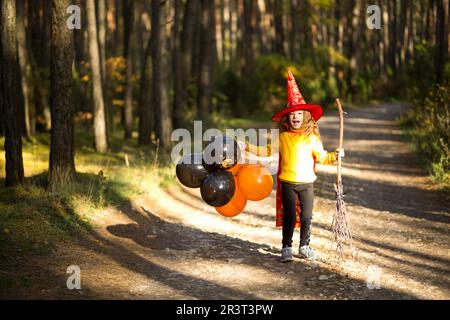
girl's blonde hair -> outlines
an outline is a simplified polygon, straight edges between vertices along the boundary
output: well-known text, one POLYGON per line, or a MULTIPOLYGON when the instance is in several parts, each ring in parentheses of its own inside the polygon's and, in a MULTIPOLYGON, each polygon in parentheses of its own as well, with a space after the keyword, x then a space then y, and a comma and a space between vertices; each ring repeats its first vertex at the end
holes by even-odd
MULTIPOLYGON (((310 112, 306 110, 302 110, 303 112, 303 120, 301 126, 297 131, 301 132, 307 136, 308 136, 312 134, 316 134, 320 139, 320 133, 319 128, 316 121, 315 121, 310 112)), ((281 132, 286 131, 291 131, 292 129, 289 124, 288 115, 286 115, 283 119, 280 124, 280 130, 281 132)))

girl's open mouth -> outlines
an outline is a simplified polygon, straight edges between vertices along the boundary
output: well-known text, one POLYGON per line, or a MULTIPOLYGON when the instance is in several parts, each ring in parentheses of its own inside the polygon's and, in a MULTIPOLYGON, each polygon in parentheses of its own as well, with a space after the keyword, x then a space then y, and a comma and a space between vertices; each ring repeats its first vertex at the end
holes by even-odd
POLYGON ((301 122, 298 120, 292 120, 292 124, 295 126, 299 126, 301 122))

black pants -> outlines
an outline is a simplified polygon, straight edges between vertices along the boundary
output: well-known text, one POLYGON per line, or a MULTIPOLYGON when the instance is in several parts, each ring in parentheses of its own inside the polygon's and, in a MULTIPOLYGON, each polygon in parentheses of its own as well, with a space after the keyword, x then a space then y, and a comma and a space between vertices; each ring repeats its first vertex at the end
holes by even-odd
POLYGON ((314 192, 313 183, 303 184, 293 184, 285 182, 282 182, 281 186, 282 190, 283 216, 283 238, 282 243, 283 247, 292 247, 292 237, 293 237, 296 219, 296 202, 298 197, 300 201, 300 207, 301 211, 300 216, 301 223, 300 238, 300 246, 308 245, 310 240, 310 233, 314 200, 314 192))

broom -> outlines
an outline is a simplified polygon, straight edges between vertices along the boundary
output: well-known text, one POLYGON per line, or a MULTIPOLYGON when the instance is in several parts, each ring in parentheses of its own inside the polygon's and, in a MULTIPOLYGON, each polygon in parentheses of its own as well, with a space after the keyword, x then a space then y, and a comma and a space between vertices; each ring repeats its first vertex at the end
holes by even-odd
MULTIPOLYGON (((340 258, 344 257, 343 256, 345 243, 352 247, 352 238, 347 220, 347 214, 344 200, 343 183, 342 185, 341 169, 342 161, 340 155, 337 160, 337 180, 335 185, 336 199, 336 211, 333 217, 332 224, 332 230, 336 244, 336 249, 340 258)), ((337 104, 339 113, 339 148, 343 147, 344 119, 344 112, 341 104, 339 99, 336 99, 337 104)))

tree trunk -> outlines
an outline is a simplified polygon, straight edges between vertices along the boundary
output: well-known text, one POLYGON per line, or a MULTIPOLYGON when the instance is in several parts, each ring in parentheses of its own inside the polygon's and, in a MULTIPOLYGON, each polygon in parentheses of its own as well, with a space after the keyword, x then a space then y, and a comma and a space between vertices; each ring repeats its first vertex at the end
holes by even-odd
MULTIPOLYGON (((195 30, 197 22, 197 12, 199 8, 199 2, 194 0, 188 0, 185 5, 183 19, 183 26, 181 36, 181 42, 182 62, 179 71, 179 78, 181 79, 182 83, 179 88, 179 100, 180 105, 175 106, 179 110, 174 110, 174 112, 183 113, 189 108, 188 102, 189 98, 188 89, 192 76, 193 55, 195 46, 195 30)), ((195 108, 195 103, 192 107, 195 108)))
POLYGON ((243 75, 249 74, 252 69, 253 65, 254 56, 255 50, 254 36, 255 24, 255 0, 244 1, 244 26, 243 35, 244 33, 243 39, 245 44, 244 51, 244 68, 243 75))
POLYGON ((424 36, 426 41, 430 41, 431 35, 431 17, 433 12, 434 0, 432 0, 428 2, 428 5, 426 10, 426 14, 425 29, 424 36))
POLYGON ((160 147, 167 150, 171 144, 170 138, 171 138, 172 129, 171 112, 169 102, 168 71, 168 55, 166 45, 166 18, 167 2, 159 0, 152 0, 152 46, 151 55, 152 53, 153 77, 152 104, 156 113, 157 137, 160 143, 160 147))
POLYGON ((269 40, 268 42, 270 27, 270 18, 266 11, 266 5, 264 0, 257 0, 257 32, 260 51, 262 54, 266 54, 270 52, 269 45, 269 40))
POLYGON ((339 14, 338 26, 337 41, 337 47, 338 51, 342 56, 344 53, 344 44, 343 46, 344 40, 344 26, 346 21, 346 17, 344 13, 343 6, 343 5, 340 0, 337 5, 338 6, 339 14))
POLYGON ((223 9, 222 11, 223 4, 223 0, 220 0, 218 5, 214 7, 215 15, 215 21, 214 25, 215 33, 215 42, 216 46, 217 61, 218 63, 222 63, 224 59, 223 50, 223 44, 224 46, 223 37, 224 33, 223 32, 223 9))
POLYGON ((238 26, 237 28, 238 22, 237 24, 238 17, 237 13, 238 1, 236 0, 231 0, 229 1, 230 13, 230 27, 229 25, 230 33, 230 65, 233 71, 237 70, 236 69, 236 64, 237 38, 237 34, 238 26))
MULTIPOLYGON (((153 40, 151 36, 148 39, 147 45, 143 57, 141 72, 140 77, 139 102, 139 136, 138 141, 140 145, 146 145, 150 144, 151 140, 151 135, 153 128, 152 105, 150 102, 151 98, 150 92, 151 76, 150 70, 146 70, 152 67, 149 63, 149 59, 151 51, 152 46, 151 41, 153 40)), ((152 21, 152 31, 154 26, 155 21, 152 21)))
POLYGON ((291 6, 290 10, 291 16, 290 15, 291 21, 291 28, 289 37, 290 47, 290 53, 291 59, 295 61, 297 57, 298 47, 298 15, 298 0, 291 0, 291 6))
POLYGON ((30 49, 29 54, 31 69, 31 75, 33 79, 31 90, 31 103, 36 111, 36 118, 40 118, 44 120, 36 123, 37 129, 48 131, 51 129, 51 118, 48 93, 49 89, 48 73, 49 63, 48 59, 49 55, 49 37, 50 30, 49 26, 51 7, 51 1, 39 0, 28 1, 28 21, 27 36, 30 49))
POLYGON ((127 139, 131 138, 133 123, 133 88, 132 84, 133 68, 133 59, 132 48, 133 46, 131 40, 133 35, 134 19, 134 0, 126 0, 123 4, 124 32, 124 57, 126 61, 126 81, 124 116, 124 138, 127 139))
POLYGON ((243 31, 245 27, 244 14, 244 2, 237 0, 236 3, 236 45, 234 57, 234 65, 235 71, 237 76, 242 76, 242 67, 244 64, 244 52, 246 45, 243 38, 243 31))
POLYGON ((104 0, 106 3, 106 31, 107 29, 106 36, 106 42, 105 46, 111 56, 114 56, 115 52, 115 48, 114 37, 116 26, 114 17, 116 8, 115 7, 115 1, 113 0, 104 0))
POLYGON ((354 89, 354 84, 355 78, 358 72, 358 58, 357 60, 358 52, 357 47, 359 39, 359 30, 358 26, 360 10, 360 5, 359 0, 353 0, 351 10, 352 14, 351 25, 351 35, 349 41, 349 52, 350 62, 347 79, 347 84, 349 93, 353 96, 355 94, 354 89))
POLYGON ((251 103, 247 97, 246 92, 251 86, 249 74, 251 76, 254 66, 255 45, 254 41, 255 19, 255 0, 244 1, 243 10, 244 13, 243 18, 244 22, 243 29, 243 40, 244 48, 243 52, 244 56, 241 74, 243 75, 242 78, 241 85, 239 88, 239 95, 241 96, 244 103, 251 103))
POLYGON ((96 0, 97 4, 98 39, 100 55, 101 72, 103 78, 106 73, 106 49, 105 45, 106 39, 106 5, 105 0, 96 0))
POLYGON ((1 14, 0 25, 1 39, 0 43, 1 81, 1 90, 3 110, 2 110, 5 128, 5 141, 6 179, 5 186, 14 186, 23 183, 24 177, 24 172, 22 154, 22 144, 19 119, 18 120, 19 98, 18 93, 20 89, 19 84, 17 80, 19 76, 18 72, 19 70, 17 55, 16 15, 16 9, 15 0, 1 0, 1 14))
MULTIPOLYGON (((84 31, 86 30, 86 23, 85 19, 81 19, 81 28, 80 30, 76 29, 73 31, 74 35, 74 44, 75 56, 74 54, 75 65, 77 69, 81 69, 82 63, 88 59, 86 56, 84 31)), ((75 3, 76 5, 80 5, 81 13, 82 15, 86 12, 82 9, 85 9, 84 6, 81 6, 81 0, 77 0, 75 3)))
POLYGON ((448 0, 437 0, 437 12, 436 35, 436 79, 437 83, 442 83, 444 80, 444 71, 446 63, 448 60, 448 44, 448 23, 449 7, 448 0))
POLYGON ((180 31, 181 9, 181 0, 175 0, 174 7, 174 17, 173 32, 172 36, 174 45, 172 50, 173 54, 173 63, 172 65, 173 69, 172 71, 175 76, 173 80, 174 80, 174 92, 173 115, 174 128, 179 128, 184 126, 184 120, 186 108, 186 99, 185 101, 182 93, 183 89, 183 65, 181 47, 180 31), (176 75, 181 72, 181 75, 176 75))
POLYGON ((317 65, 318 60, 316 56, 314 54, 317 50, 318 42, 318 27, 316 23, 311 23, 310 27, 311 31, 310 33, 311 35, 311 43, 310 54, 312 54, 312 59, 315 65, 317 65))
MULTIPOLYGON (((4 112, 5 112, 3 108, 3 100, 2 93, 0 93, 0 137, 3 137, 4 135, 4 112)), ((0 38, 0 66, 2 62, 2 60, 1 55, 2 57, 1 48, 1 35, 0 38)), ((2 80, 2 73, 0 69, 0 80, 2 80)), ((0 86, 0 87, 3 91, 1 83, 0 86)), ((0 8, 0 16, 1 14, 1 6, 0 8)), ((0 25, 1 27, 1 23, 0 25)))
POLYGON ((383 25, 382 31, 383 33, 383 66, 385 78, 387 78, 388 73, 388 69, 390 61, 390 55, 389 57, 390 52, 389 37, 389 31, 390 19, 388 10, 389 6, 384 6, 384 3, 381 9, 382 9, 383 25))
POLYGON ((279 0, 275 0, 274 3, 274 17, 275 33, 275 37, 274 42, 275 40, 274 48, 275 52, 282 55, 285 55, 284 44, 285 40, 283 24, 283 1, 279 0))
POLYGON ((28 58, 27 41, 25 30, 24 4, 24 0, 17 0, 17 41, 18 45, 19 61, 21 73, 21 84, 23 97, 24 115, 25 133, 25 137, 30 138, 34 133, 35 118, 32 110, 32 106, 30 102, 30 83, 31 72, 29 60, 28 58))
POLYGON ((414 2, 410 1, 409 19, 408 22, 408 32, 407 47, 408 47, 406 60, 407 58, 407 63, 410 63, 413 58, 414 54, 414 40, 416 37, 417 27, 414 21, 415 17, 414 17, 416 10, 416 6, 414 2))
POLYGON ((396 78, 397 76, 397 17, 396 0, 388 0, 388 10, 391 14, 389 21, 389 64, 393 77, 396 78))
POLYGON ((74 109, 72 71, 72 65, 74 56, 73 37, 72 31, 66 27, 67 12, 67 8, 70 4, 70 0, 52 0, 51 28, 51 49, 50 92, 51 102, 50 100, 52 122, 49 175, 49 190, 57 190, 60 186, 68 184, 75 178, 74 150, 74 128, 73 121, 74 109))
POLYGON ((199 62, 200 63, 197 82, 198 87, 197 106, 200 116, 204 120, 208 120, 210 117, 210 111, 212 100, 212 75, 214 59, 213 58, 214 30, 211 30, 210 23, 212 17, 214 5, 214 1, 211 2, 203 0, 201 2, 201 27, 200 31, 201 35, 201 42, 199 62))
POLYGON ((140 79, 139 102, 139 136, 138 141, 140 145, 146 145, 150 144, 151 140, 151 134, 153 126, 152 108, 152 104, 150 102, 150 94, 149 90, 150 88, 151 78, 149 70, 147 70, 149 67, 149 58, 151 45, 151 41, 149 40, 144 56, 143 65, 141 71, 140 79))
MULTIPOLYGON (((215 26, 216 26, 216 15, 215 10, 216 4, 216 0, 210 0, 212 1, 209 5, 209 14, 210 12, 209 26, 210 36, 212 55, 211 65, 214 66, 217 62, 218 61, 217 42, 215 26)), ((212 67, 211 72, 213 69, 212 67)), ((212 111, 212 109, 209 110, 212 111)))
POLYGON ((97 152, 106 152, 108 149, 108 143, 106 125, 106 118, 104 101, 102 84, 100 60, 100 55, 98 43, 97 26, 96 22, 95 5, 94 0, 87 0, 86 3, 87 19, 88 23, 89 49, 92 72, 93 93, 94 105, 94 126, 95 148, 97 152))
POLYGON ((119 45, 120 41, 119 32, 120 3, 123 1, 117 0, 109 0, 109 6, 111 9, 109 19, 108 18, 110 27, 109 31, 110 35, 110 45, 112 53, 112 55, 117 56, 119 51, 119 45))
POLYGON ((386 75, 385 70, 385 44, 386 46, 385 38, 386 30, 384 30, 386 25, 385 15, 381 1, 379 5, 380 6, 381 16, 380 15, 381 21, 381 25, 382 29, 377 33, 377 37, 376 39, 378 46, 378 59, 379 73, 382 77, 384 80, 386 75))
POLYGON ((231 22, 231 15, 230 6, 231 0, 222 0, 223 8, 222 7, 223 11, 222 13, 223 17, 223 25, 222 27, 224 44, 223 47, 223 52, 224 60, 225 64, 229 67, 230 65, 230 61, 231 39, 231 28, 230 30, 231 22))
POLYGON ((97 20, 98 24, 98 39, 100 55, 100 61, 102 82, 102 86, 104 97, 106 120, 107 132, 110 133, 113 126, 112 125, 113 120, 112 107, 110 103, 110 99, 108 93, 107 86, 106 84, 108 80, 106 77, 106 23, 107 16, 106 5, 106 0, 97 0, 97 10, 98 16, 97 20))

